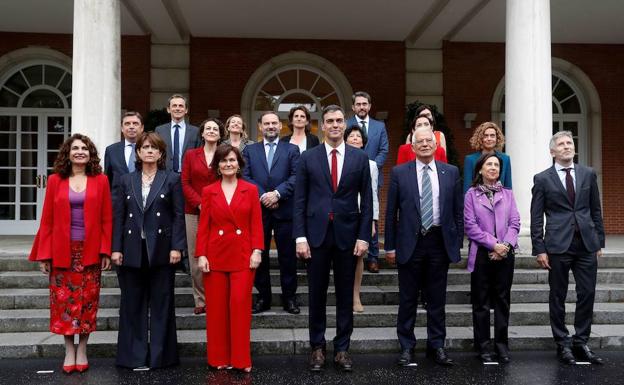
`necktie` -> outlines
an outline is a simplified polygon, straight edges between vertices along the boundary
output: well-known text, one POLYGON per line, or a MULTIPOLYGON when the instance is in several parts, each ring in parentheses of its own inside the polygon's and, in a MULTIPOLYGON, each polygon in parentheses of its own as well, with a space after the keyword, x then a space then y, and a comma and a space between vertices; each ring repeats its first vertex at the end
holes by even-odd
POLYGON ((433 224, 433 204, 432 189, 431 180, 429 174, 430 167, 426 165, 423 170, 422 183, 422 192, 421 221, 422 231, 425 232, 429 230, 433 224))
POLYGON ((136 158, 135 145, 136 144, 132 143, 128 145, 131 147, 131 152, 127 166, 130 173, 135 171, 135 164, 136 158))
POLYGON ((337 155, 337 151, 338 150, 334 149, 331 151, 332 157, 331 161, 332 163, 331 173, 332 187, 334 192, 338 191, 337 190, 338 182, 338 168, 337 155))
POLYGON ((180 161, 179 156, 180 151, 179 146, 179 129, 180 127, 177 123, 174 127, 173 149, 172 154, 173 152, 173 169, 175 172, 179 172, 180 168, 179 161, 180 161))
POLYGON ((274 156, 276 143, 272 142, 266 144, 269 146, 268 156, 267 154, 267 161, 269 173, 271 169, 274 156))
POLYGON ((367 130, 366 123, 365 121, 361 121, 361 127, 364 134, 367 134, 367 130))
POLYGON ((572 168, 563 168, 563 169, 566 173, 565 179, 566 189, 569 201, 574 208, 575 196, 575 192, 573 179, 571 173, 572 168))

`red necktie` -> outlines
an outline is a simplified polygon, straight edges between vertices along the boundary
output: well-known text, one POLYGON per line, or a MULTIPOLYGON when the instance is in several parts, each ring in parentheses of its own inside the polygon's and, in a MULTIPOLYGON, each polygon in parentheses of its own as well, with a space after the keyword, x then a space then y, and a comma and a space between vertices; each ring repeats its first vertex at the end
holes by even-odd
POLYGON ((334 192, 338 191, 337 190, 338 182, 338 168, 337 155, 337 151, 338 150, 334 149, 331 151, 332 157, 332 167, 331 171, 332 187, 334 192))

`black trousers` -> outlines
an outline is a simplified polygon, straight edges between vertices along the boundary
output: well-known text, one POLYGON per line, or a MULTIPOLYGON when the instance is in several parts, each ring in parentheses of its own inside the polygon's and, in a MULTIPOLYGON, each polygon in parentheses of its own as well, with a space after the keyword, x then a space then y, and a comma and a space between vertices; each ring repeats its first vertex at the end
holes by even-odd
POLYGON ((147 256, 145 241, 143 241, 141 268, 119 267, 117 272, 121 293, 118 341, 116 362, 118 366, 133 368, 144 366, 154 368, 171 366, 179 363, 175 319, 174 289, 175 267, 170 265, 150 267, 147 256))
POLYGON ((477 252, 474 270, 471 275, 471 292, 474 338, 475 349, 479 352, 492 352, 490 333, 490 309, 494 308, 494 347, 497 353, 507 356, 509 352, 508 341, 508 330, 510 311, 510 292, 513 279, 515 257, 511 255, 501 261, 493 261, 489 259, 488 250, 480 247, 477 252))
POLYGON ((398 265, 399 289, 399 307, 397 319, 397 334, 402 350, 414 348, 416 341, 414 330, 419 291, 421 287, 427 299, 427 348, 435 349, 444 347, 446 333, 445 324, 445 312, 447 281, 449 262, 445 249, 441 229, 435 227, 426 235, 420 237, 413 254, 407 263, 398 265))
POLYGON ((284 304, 289 300, 295 300, 295 296, 297 288, 297 275, 296 266, 297 262, 295 241, 292 237, 292 221, 279 221, 267 215, 263 216, 264 238, 265 245, 261 263, 257 269, 255 279, 255 286, 258 291, 258 298, 264 300, 266 304, 271 304, 270 258, 270 248, 272 235, 274 236, 278 254, 278 259, 280 271, 280 281, 282 292, 282 300, 284 304))
POLYGON ((312 348, 325 348, 327 290, 329 285, 330 271, 333 266, 336 303, 336 335, 333 341, 334 347, 334 352, 349 351, 350 339, 353 329, 353 288, 357 258, 353 254, 353 249, 341 250, 335 243, 333 226, 330 222, 324 242, 319 248, 311 248, 311 258, 307 263, 309 295, 309 330, 310 344, 312 348))
POLYGON ((549 275, 550 294, 549 299, 550 321, 554 339, 558 346, 566 346, 587 344, 591 330, 597 271, 597 258, 596 253, 587 251, 579 234, 575 235, 567 253, 561 254, 549 254, 549 261, 551 268, 549 275), (570 270, 572 270, 576 284, 576 294, 577 298, 574 323, 575 335, 571 337, 565 324, 565 304, 568 288, 570 270))

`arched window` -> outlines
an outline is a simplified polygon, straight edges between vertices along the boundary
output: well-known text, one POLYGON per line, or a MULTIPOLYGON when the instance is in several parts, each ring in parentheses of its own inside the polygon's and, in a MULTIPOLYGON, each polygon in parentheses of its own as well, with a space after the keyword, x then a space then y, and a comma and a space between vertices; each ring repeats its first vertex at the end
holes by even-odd
POLYGON ((70 73, 66 70, 60 67, 50 64, 36 64, 17 69, 14 73, 9 76, 0 89, 0 107, 35 108, 69 108, 71 104, 71 92, 72 78, 70 73))

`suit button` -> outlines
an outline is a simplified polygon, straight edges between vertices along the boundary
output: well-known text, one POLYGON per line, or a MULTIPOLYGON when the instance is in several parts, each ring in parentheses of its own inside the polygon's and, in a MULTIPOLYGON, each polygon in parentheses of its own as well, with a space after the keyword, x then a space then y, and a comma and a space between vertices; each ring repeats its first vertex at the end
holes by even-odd
POLYGON ((129 216, 131 219, 133 217, 133 213, 130 213, 129 216))
POLYGON ((157 211, 156 216, 160 216, 161 215, 159 211, 158 213, 157 211))
POLYGON ((161 194, 160 197, 163 198, 166 196, 163 194, 161 194))
POLYGON ((224 231, 223 230, 219 230, 218 233, 221 237, 224 233, 224 231))
POLYGON ((131 234, 131 230, 128 230, 128 234, 131 234))
POLYGON ((129 195, 127 195, 127 200, 131 199, 131 196, 129 195))
POLYGON ((158 229, 158 233, 161 234, 162 233, 162 229, 158 229))
POLYGON ((236 232, 237 235, 241 235, 242 233, 243 232, 239 229, 237 229, 236 232))

